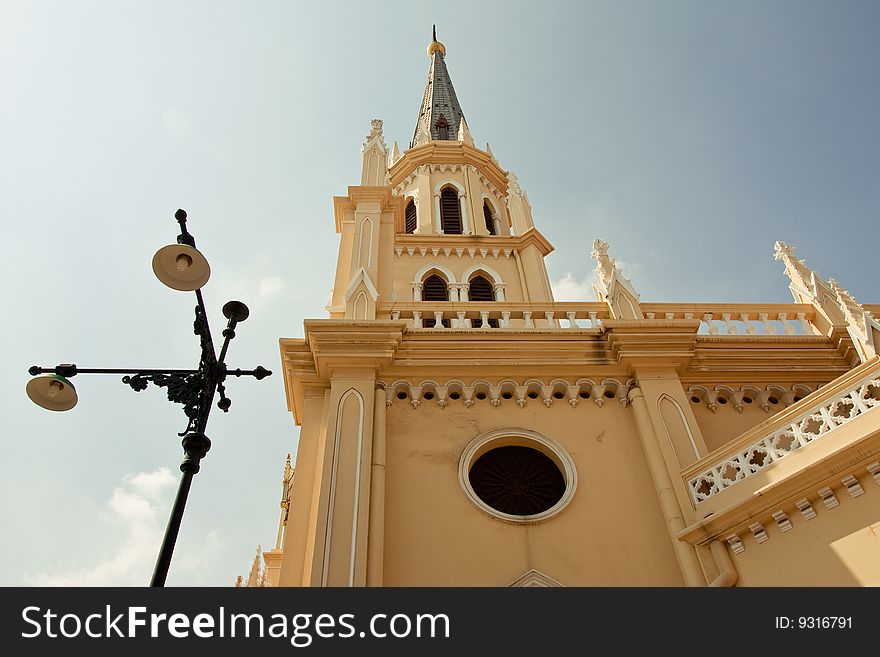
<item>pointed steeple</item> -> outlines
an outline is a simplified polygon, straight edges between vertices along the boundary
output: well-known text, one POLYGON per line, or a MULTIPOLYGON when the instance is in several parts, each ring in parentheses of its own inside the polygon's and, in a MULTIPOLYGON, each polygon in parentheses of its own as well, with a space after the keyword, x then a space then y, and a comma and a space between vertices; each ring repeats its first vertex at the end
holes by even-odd
POLYGON ((464 116, 454 90, 444 59, 446 51, 445 46, 436 40, 436 26, 434 26, 433 39, 428 48, 428 56, 432 59, 423 100, 412 143, 413 147, 426 143, 431 140, 457 140, 461 123, 464 116))

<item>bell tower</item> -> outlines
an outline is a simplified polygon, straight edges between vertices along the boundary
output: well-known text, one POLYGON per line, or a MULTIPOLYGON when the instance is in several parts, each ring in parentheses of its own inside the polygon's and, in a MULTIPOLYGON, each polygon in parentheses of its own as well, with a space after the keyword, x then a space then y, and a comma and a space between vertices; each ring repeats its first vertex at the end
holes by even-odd
MULTIPOLYGON (((410 148, 387 147, 382 120, 374 119, 363 146, 361 183, 333 199, 334 223, 340 242, 327 318, 304 321, 304 337, 280 340, 287 404, 301 430, 284 519, 283 545, 272 553, 272 581, 284 586, 616 586, 688 586, 797 583, 807 568, 790 560, 789 535, 769 547, 757 545, 792 528, 795 512, 811 520, 814 506, 839 502, 842 481, 853 498, 865 493, 858 481, 869 473, 880 483, 877 449, 867 446, 838 459, 824 456, 823 448, 845 450, 868 435, 838 429, 864 413, 880 423, 880 369, 876 307, 859 305, 838 283, 818 278, 781 242, 776 257, 785 261, 795 299, 793 304, 647 303, 620 269, 604 240, 594 241, 595 301, 554 302, 544 258, 554 249, 535 224, 528 196, 518 178, 477 142, 459 102, 436 30, 428 47, 429 73, 410 148), (809 443, 837 430, 838 437, 816 451, 809 443), (801 447, 798 459, 778 461, 801 447)), ((877 542, 866 532, 850 542, 861 581, 870 582, 877 542)), ((812 521, 801 535, 826 546, 839 521, 812 521)), ((823 560, 816 582, 834 584, 842 570, 823 560)), ((855 510, 841 518, 871 524, 855 510)), ((804 558, 827 559, 828 550, 804 558)))

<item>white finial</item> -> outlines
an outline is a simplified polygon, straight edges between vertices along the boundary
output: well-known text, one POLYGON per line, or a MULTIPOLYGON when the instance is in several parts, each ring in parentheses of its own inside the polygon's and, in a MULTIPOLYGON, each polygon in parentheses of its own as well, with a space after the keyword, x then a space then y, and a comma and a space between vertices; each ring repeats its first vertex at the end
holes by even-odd
POLYGON ((460 121, 459 130, 459 141, 465 144, 470 146, 474 146, 474 141, 464 118, 463 116, 460 121))
POLYGON ((486 144, 486 153, 489 155, 490 159, 494 164, 498 165, 498 162, 493 153, 488 142, 486 144))
POLYGON ((389 168, 395 164, 399 160, 401 156, 397 142, 395 141, 392 148, 390 155, 389 164, 389 168))
POLYGON ((360 152, 365 153, 372 145, 376 145, 383 155, 386 153, 387 149, 384 141, 383 128, 383 121, 380 119, 371 119, 371 131, 367 136, 360 152))

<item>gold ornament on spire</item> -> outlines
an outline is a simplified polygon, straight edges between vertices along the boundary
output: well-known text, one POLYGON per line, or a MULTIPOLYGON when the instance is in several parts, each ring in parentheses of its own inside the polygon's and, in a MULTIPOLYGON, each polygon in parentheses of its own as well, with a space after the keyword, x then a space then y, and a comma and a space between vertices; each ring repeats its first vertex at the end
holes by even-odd
POLYGON ((432 41, 429 45, 427 49, 427 53, 429 58, 433 57, 434 52, 439 51, 444 58, 446 54, 446 49, 444 45, 436 40, 436 26, 434 24, 432 34, 432 41))

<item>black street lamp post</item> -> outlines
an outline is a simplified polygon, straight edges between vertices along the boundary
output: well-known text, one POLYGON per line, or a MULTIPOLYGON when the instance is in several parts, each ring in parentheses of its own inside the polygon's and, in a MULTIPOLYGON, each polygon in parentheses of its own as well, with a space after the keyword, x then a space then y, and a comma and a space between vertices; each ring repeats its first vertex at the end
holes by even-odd
POLYGON ((176 244, 161 248, 153 258, 153 269, 160 281, 176 290, 195 291, 197 302, 195 309, 194 333, 200 337, 201 353, 198 369, 109 369, 79 368, 73 364, 61 364, 53 368, 34 366, 28 370, 33 377, 27 385, 28 396, 37 404, 50 410, 62 411, 71 409, 77 402, 76 390, 69 379, 78 374, 123 374, 122 381, 138 392, 147 388, 149 383, 166 388, 169 401, 181 404, 188 419, 186 429, 181 433, 184 458, 180 466, 182 475, 150 586, 159 587, 164 586, 192 481, 211 445, 205 431, 215 392, 220 396, 217 406, 226 413, 232 402, 225 394, 226 376, 252 376, 259 381, 272 373, 261 366, 251 370, 228 369, 225 360, 230 342, 234 337, 237 324, 246 320, 249 314, 248 306, 238 301, 229 301, 222 308, 228 323, 222 334, 224 339, 218 358, 215 351, 201 289, 210 276, 210 267, 201 253, 196 250, 194 238, 186 229, 186 211, 178 210, 174 216, 182 228, 176 244))

